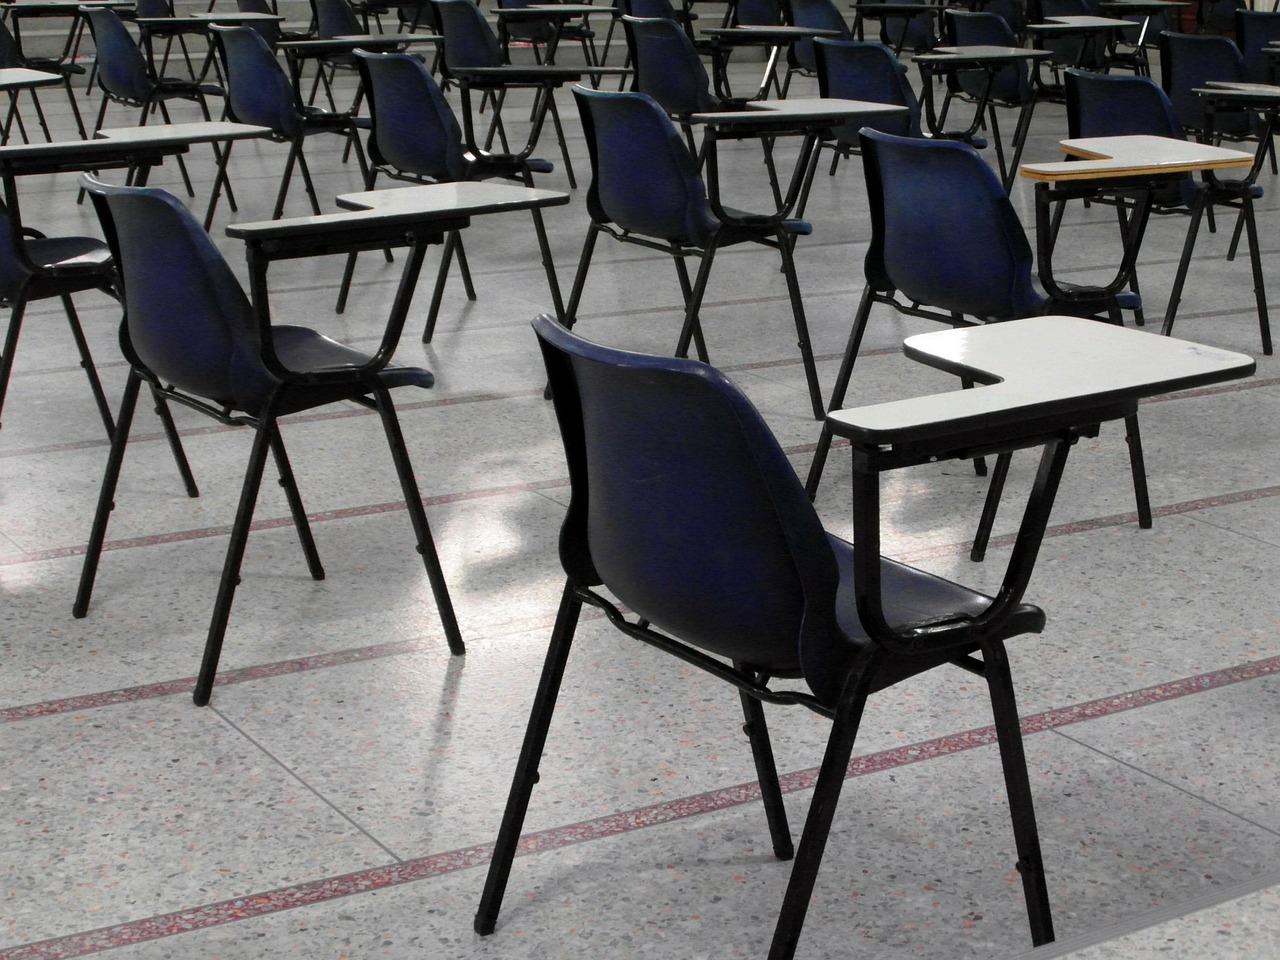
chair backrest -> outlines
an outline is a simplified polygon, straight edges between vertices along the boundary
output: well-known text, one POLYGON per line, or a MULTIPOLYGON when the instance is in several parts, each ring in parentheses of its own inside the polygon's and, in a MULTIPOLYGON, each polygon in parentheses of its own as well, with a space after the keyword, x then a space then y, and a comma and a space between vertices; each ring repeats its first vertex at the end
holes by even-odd
POLYGON ((1165 136, 1185 140, 1185 133, 1166 94, 1151 78, 1116 74, 1101 74, 1072 68, 1065 72, 1065 85, 1069 138, 1133 135, 1165 136))
MULTIPOLYGON (((546 45, 555 38, 557 27, 553 22, 540 20, 522 20, 517 19, 508 21, 506 29, 508 39, 546 45)), ((538 4, 540 0, 496 0, 497 9, 519 9, 538 4)))
POLYGON ((317 35, 321 38, 357 35, 367 32, 364 22, 352 7, 348 0, 310 0, 316 26, 317 35))
POLYGON ((560 558, 568 577, 586 586, 605 585, 627 608, 678 638, 734 660, 778 671, 798 668, 805 633, 832 633, 837 571, 829 542, 784 453, 754 407, 722 373, 695 361, 627 353, 584 341, 546 316, 535 321, 569 468, 572 498, 560 534, 560 558))
POLYGON ((227 114, 232 121, 269 127, 279 136, 291 139, 300 129, 303 124, 296 105, 293 86, 267 42, 255 31, 247 27, 212 27, 211 32, 220 51, 225 74, 227 114))
POLYGON ((1280 43, 1280 12, 1267 12, 1242 8, 1235 11, 1236 44, 1243 58, 1247 82, 1271 83, 1271 66, 1262 52, 1268 45, 1280 43))
POLYGON ((679 117, 717 108, 719 100, 711 93, 709 76, 696 49, 683 28, 673 20, 661 18, 636 18, 628 16, 622 20, 631 57, 636 73, 633 89, 652 97, 668 114, 679 117))
POLYGON ((400 172, 439 181, 454 181, 466 178, 466 162, 461 127, 438 85, 418 57, 402 53, 372 53, 356 51, 357 62, 368 98, 371 123, 369 153, 375 164, 388 166, 400 172))
POLYGON ((972 147, 957 141, 906 138, 864 129, 861 139, 873 234, 865 262, 866 281, 876 290, 896 289, 912 301, 951 312, 990 319, 1006 319, 1036 315, 1046 299, 1032 284, 1034 257, 1020 221, 996 174, 972 147))
POLYGON ((734 9, 734 22, 738 25, 776 25, 783 22, 783 3, 778 0, 739 0, 734 9))
POLYGON ((1202 25, 1205 29, 1225 33, 1234 29, 1234 16, 1237 11, 1248 6, 1245 0, 1214 0, 1207 4, 1207 9, 1202 8, 1203 18, 1202 25))
MULTIPOLYGON (((881 17, 880 36, 881 42, 900 50, 905 48, 920 51, 928 50, 935 42, 934 29, 935 22, 931 13, 927 15, 893 16, 885 16, 881 17)), ((924 8, 928 6, 927 0, 902 0, 908 4, 924 8)))
POLYGON ((135 0, 134 7, 134 12, 136 16, 144 18, 152 18, 171 17, 175 15, 170 0, 135 0))
MULTIPOLYGON (((1246 80, 1243 60, 1233 41, 1223 36, 1162 32, 1160 36, 1161 85, 1173 105, 1175 113, 1185 130, 1201 130, 1204 125, 1204 112, 1201 98, 1193 91, 1212 80, 1238 82, 1246 80)), ((1248 117, 1244 114, 1223 114, 1215 118, 1215 133, 1235 135, 1248 131, 1248 117)))
POLYGON ((24 64, 21 52, 12 33, 4 22, 0 20, 0 68, 21 68, 24 64))
POLYGON ((144 55, 118 16, 111 9, 87 7, 83 12, 90 25, 96 53, 97 79, 100 87, 109 97, 139 104, 149 95, 153 87, 144 55))
POLYGON ((670 0, 623 0, 624 13, 629 16, 647 19, 659 18, 676 21, 680 18, 670 0))
MULTIPOLYGON (((980 45, 1014 47, 1021 46, 1008 22, 996 13, 963 11, 949 8, 944 13, 947 40, 950 45, 969 46, 980 45)), ((992 80, 989 94, 992 100, 1008 103, 1024 103, 1032 94, 1029 66, 1026 61, 1018 61, 997 71, 992 80)), ((954 76, 959 88, 971 96, 979 96, 988 82, 985 70, 958 71, 954 76)))
POLYGON ((697 165, 670 119, 655 100, 641 93, 599 91, 576 86, 572 89, 580 112, 594 176, 587 195, 588 212, 596 223, 609 223, 642 236, 705 247, 717 225, 709 210, 704 184, 697 171, 697 165))
MULTIPOLYGON (((258 33, 273 50, 282 36, 282 29, 278 21, 265 20, 251 24, 244 24, 258 33)), ((237 7, 240 12, 249 13, 262 13, 271 14, 275 12, 267 0, 237 0, 237 7)))
POLYGON ((438 13, 443 41, 443 65, 446 72, 458 69, 499 66, 504 62, 502 49, 494 32, 473 0, 432 0, 438 13))
POLYGON ((3 200, 0 200, 0 298, 12 303, 20 293, 21 286, 27 281, 31 274, 17 245, 21 241, 13 235, 13 224, 3 200))
POLYGON ((819 39, 814 42, 820 96, 826 98, 852 99, 906 106, 909 112, 907 116, 875 117, 839 128, 837 134, 840 140, 856 145, 856 130, 863 126, 903 136, 921 136, 919 102, 907 76, 906 69, 885 45, 864 41, 819 39))
POLYGON ((257 413, 277 383, 262 363, 257 315, 239 282, 198 221, 179 201, 161 189, 112 186, 85 176, 82 181, 91 194, 115 261, 124 290, 126 318, 121 339, 129 359, 158 378, 194 395, 234 409, 257 413))
MULTIPOLYGON (((852 35, 843 14, 833 0, 790 0, 792 22, 795 26, 838 31, 840 35, 835 39, 851 39, 852 35)), ((813 49, 813 40, 798 40, 790 46, 789 61, 793 66, 808 72, 816 72, 816 64, 813 49)))

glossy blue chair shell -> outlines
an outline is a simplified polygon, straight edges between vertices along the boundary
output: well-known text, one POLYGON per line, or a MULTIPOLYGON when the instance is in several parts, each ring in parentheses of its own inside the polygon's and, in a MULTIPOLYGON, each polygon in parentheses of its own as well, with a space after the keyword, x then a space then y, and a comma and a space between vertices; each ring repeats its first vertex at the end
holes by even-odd
POLYGON ((1043 629, 1044 613, 1017 601, 991 627, 946 644, 906 652, 893 628, 883 631, 865 626, 857 610, 883 608, 883 622, 899 625, 968 621, 992 607, 991 597, 872 554, 864 564, 874 572, 855 584, 853 546, 825 531, 779 444, 756 409, 724 375, 699 362, 623 352, 585 341, 544 316, 534 320, 564 446, 572 490, 558 545, 566 583, 474 927, 483 936, 495 928, 582 606, 598 607, 618 630, 734 685, 740 697, 775 856, 795 860, 769 956, 790 959, 798 942, 867 695, 944 664, 976 665, 965 657, 981 648, 1002 754, 1034 943, 1052 940, 1052 924, 1004 640, 1043 629), (763 709, 763 703, 799 703, 835 720, 799 849, 793 848, 763 709), (777 676, 803 678, 809 692, 770 687, 777 676))
POLYGON ((651 97, 670 115, 683 118, 698 112, 719 109, 720 103, 711 91, 711 80, 699 54, 683 28, 673 20, 662 18, 642 18, 627 16, 622 18, 632 62, 636 71, 632 89, 651 97))

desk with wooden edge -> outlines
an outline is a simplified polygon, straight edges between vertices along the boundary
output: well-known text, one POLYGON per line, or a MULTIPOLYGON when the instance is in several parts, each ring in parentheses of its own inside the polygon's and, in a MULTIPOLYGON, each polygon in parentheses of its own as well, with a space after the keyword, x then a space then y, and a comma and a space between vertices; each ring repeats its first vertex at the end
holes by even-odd
POLYGON ((389 358, 398 342, 412 298, 427 245, 442 242, 447 233, 467 227, 472 217, 521 210, 529 210, 568 204, 570 197, 566 193, 495 182, 461 182, 361 192, 337 197, 338 206, 347 208, 337 213, 228 225, 226 235, 245 241, 252 299, 263 320, 270 320, 267 270, 272 261, 408 246, 409 250, 379 352, 389 358))
MULTIPOLYGON (((1092 198, 1102 192, 1123 190, 1135 196, 1134 208, 1128 213, 1128 226, 1123 235, 1124 253, 1114 278, 1102 291, 1113 295, 1130 282, 1152 203, 1154 189, 1163 181, 1197 172, 1249 168, 1255 159, 1250 153, 1182 140, 1150 136, 1122 136, 1064 140, 1059 144, 1063 152, 1079 160, 1022 165, 1021 175, 1035 182, 1038 273, 1042 284, 1049 295, 1069 297, 1054 280, 1052 265, 1053 237, 1051 208, 1057 200, 1092 198)), ((1192 209, 1192 220, 1166 314, 1165 333, 1171 325, 1190 262, 1195 229, 1207 198, 1207 190, 1199 190, 1192 209)), ((1260 319, 1266 317, 1265 295, 1255 266, 1255 283, 1260 319)))

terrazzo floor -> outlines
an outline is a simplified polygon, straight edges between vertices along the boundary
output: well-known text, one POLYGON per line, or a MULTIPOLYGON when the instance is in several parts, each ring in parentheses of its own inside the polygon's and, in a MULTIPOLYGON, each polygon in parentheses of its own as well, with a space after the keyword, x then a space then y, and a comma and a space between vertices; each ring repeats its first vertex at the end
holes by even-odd
MULTIPOLYGON (((419 295, 397 357, 435 372, 434 390, 399 392, 398 407, 469 652, 449 657, 378 425, 354 405, 289 418, 283 428, 328 576, 309 580, 276 485, 264 484, 212 704, 198 709, 189 700, 250 435, 174 410, 203 495, 185 497, 153 416, 139 411, 89 616, 69 615, 107 446, 57 304, 34 304, 23 330, 0 445, 0 960, 213 958, 723 958, 764 956, 789 870, 773 858, 733 693, 584 617, 526 826, 537 842, 516 863, 496 934, 482 939, 470 929, 562 582, 554 548, 569 486, 529 320, 551 306, 527 215, 478 218, 464 235, 479 299, 468 303, 452 279, 432 344, 417 339, 428 295, 419 295)), ((1261 957, 1276 953, 1280 851, 1276 760, 1280 687, 1280 372, 1260 350, 1247 259, 1225 260, 1230 220, 1202 234, 1175 333, 1259 357, 1254 378, 1161 398, 1141 407, 1155 527, 1137 529, 1123 435, 1114 424, 1074 451, 1028 597, 1048 612, 1048 629, 1011 647, 1058 942, 1032 952, 984 692, 974 682, 939 672, 881 694, 870 705, 800 946, 800 958, 1261 957)), ((712 357, 756 403, 803 475, 816 439, 775 254, 733 247, 719 255, 702 316, 712 357)), ((986 563, 966 558, 986 485, 964 464, 914 468, 885 482, 885 543, 891 555, 984 589, 998 583, 1034 458, 1018 457, 986 563)), ((824 390, 829 390, 858 297, 870 228, 858 160, 817 178, 797 259, 824 390)), ((601 240, 579 314, 582 335, 632 349, 669 353, 682 313, 673 271, 662 256, 601 240)), ((401 266, 362 256, 348 311, 334 314, 339 258, 276 263, 268 277, 277 321, 309 323, 358 346, 377 342, 401 266)), ((850 399, 862 403, 950 388, 952 381, 901 356, 901 339, 932 324, 876 311, 850 399)), ((223 234, 227 222, 267 217, 286 148, 246 141, 231 162, 240 212, 221 208, 211 233, 243 280, 244 247, 223 234)), ((802 822, 827 725, 804 711, 772 709, 770 719, 794 834, 802 822)), ((586 227, 587 152, 568 91, 559 96, 580 183, 569 205, 545 214, 560 281, 567 294, 586 227)), ((1059 273, 1089 279, 1108 274, 1114 215, 1098 208, 1070 210, 1059 245, 1059 273)), ((25 219, 51 235, 99 232, 90 204, 78 206, 72 175, 22 182, 25 219)), ((1139 264, 1149 317, 1162 315, 1187 220, 1164 216, 1152 221, 1139 264)), ((113 405, 125 381, 115 302, 90 293, 76 299, 113 405)), ((307 149, 322 199, 361 188, 356 169, 321 139, 307 149)), ((1278 182, 1264 172, 1259 221, 1267 283, 1280 292, 1278 182)), ((849 465, 836 451, 816 503, 831 530, 849 531, 849 465)), ((764 200, 758 143, 727 146, 721 163, 752 202, 764 200)), ((1067 124, 1061 104, 1038 106, 1025 160, 1052 160, 1067 124)), ((55 89, 41 98, 58 134, 72 131, 65 99, 55 89)), ((201 211, 213 175, 207 150, 190 156, 201 211)), ((1032 191, 1020 181, 1013 197, 1024 224, 1032 224, 1032 191)), ((560 161, 539 186, 569 189, 560 161)), ((181 190, 168 164, 150 182, 181 190)), ((308 212, 297 188, 286 213, 308 212)), ((556 158, 549 130, 538 152, 556 158)), ((760 66, 734 67, 744 84, 760 66)))

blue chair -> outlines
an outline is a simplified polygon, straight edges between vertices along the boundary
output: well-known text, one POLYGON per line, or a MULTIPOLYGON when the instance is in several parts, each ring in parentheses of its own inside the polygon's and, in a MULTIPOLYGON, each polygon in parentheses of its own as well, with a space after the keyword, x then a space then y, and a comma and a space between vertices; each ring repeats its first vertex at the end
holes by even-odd
MULTIPOLYGON (((564 82, 550 75, 538 80, 536 70, 523 71, 518 79, 501 77, 482 79, 466 76, 469 69, 500 67, 507 63, 507 57, 491 27, 473 0, 433 0, 438 15, 443 39, 440 65, 443 76, 453 83, 465 78, 467 88, 482 91, 481 111, 488 105, 492 110, 492 120, 482 148, 487 151, 491 148, 495 134, 499 137, 503 152, 512 153, 501 115, 507 89, 518 87, 532 87, 538 90, 533 108, 534 126, 526 149, 533 150, 544 114, 549 113, 559 142, 566 175, 572 188, 577 185, 562 124, 554 98, 554 89, 564 82)), ((467 122, 471 124, 469 104, 467 122)), ((480 148, 480 143, 471 143, 475 147, 480 148)))
POLYGON ((27 307, 32 302, 56 297, 60 299, 96 405, 109 438, 114 430, 114 422, 72 299, 73 294, 94 289, 116 299, 115 274, 109 248, 103 241, 87 237, 46 237, 32 230, 21 230, 0 201, 0 299, 11 311, 0 361, 0 412, 5 400, 27 307))
MULTIPOLYGON (((1048 314, 1100 316, 1119 324, 1121 309, 1134 309, 1141 303, 1134 293, 1112 295, 1102 288, 1064 284, 1062 297, 1052 299, 1038 285, 1033 275, 1034 255, 1015 210, 992 170, 972 147, 956 141, 899 137, 867 129, 860 134, 873 237, 864 261, 865 284, 828 409, 842 408, 872 307, 881 303, 903 314, 929 319, 955 327, 1048 314)), ((1150 527, 1151 519, 1137 414, 1125 419, 1140 527, 1150 527)), ((982 559, 1008 467, 1008 454, 1000 454, 971 556, 982 559)), ((805 485, 810 497, 815 497, 833 436, 830 427, 824 424, 805 485)))
POLYGON ((1271 65, 1263 53, 1264 48, 1274 44, 1280 44, 1280 12, 1267 12, 1242 8, 1235 11, 1235 41, 1244 61, 1245 75, 1248 82, 1271 84, 1273 76, 1271 65))
MULTIPOLYGON (((1108 46, 1110 30, 1087 35, 1061 38, 1045 37, 1037 45, 1053 52, 1051 64, 1056 76, 1060 67, 1078 67, 1101 70, 1106 69, 1108 62, 1108 46)), ((1075 16, 1098 16, 1097 7, 1091 5, 1091 0, 1040 0, 1040 17, 1045 18, 1075 16)))
POLYGON ((586 197, 590 223, 565 314, 568 326, 574 324, 595 245, 600 234, 670 255, 675 262, 687 312, 675 352, 684 357, 692 341, 701 359, 708 359, 699 314, 715 254, 721 247, 752 241, 779 250, 815 418, 822 418, 821 396, 793 256, 793 238, 812 232, 806 221, 746 214, 732 209, 713 209, 694 159, 667 115, 653 99, 641 93, 592 91, 577 86, 573 90, 579 108, 590 156, 593 178, 586 197), (691 286, 684 258, 695 255, 700 259, 696 278, 691 286))
MULTIPOLYGON (((1072 138, 1143 134, 1186 139, 1168 95, 1148 77, 1104 75, 1069 69, 1066 75, 1066 86, 1069 134, 1072 138)), ((1212 210, 1219 205, 1238 211, 1236 238, 1243 228, 1248 241, 1263 353, 1272 353, 1269 320, 1253 202, 1264 194, 1261 187, 1253 182, 1257 164, 1243 179, 1225 179, 1209 174, 1198 180, 1188 176, 1154 193, 1152 208, 1161 213, 1189 213, 1191 218, 1161 331, 1167 336, 1171 331, 1193 255, 1201 217, 1208 217, 1212 231, 1212 210)), ((1228 252, 1228 260, 1234 258, 1236 242, 1234 238, 1228 252)))
POLYGON ((828 174, 834 174, 840 158, 857 154, 860 148, 858 130, 865 126, 902 136, 918 137, 922 135, 920 123, 920 104, 907 76, 906 68, 886 45, 864 41, 842 41, 819 38, 813 42, 821 97, 859 100, 905 106, 909 112, 904 116, 873 117, 863 123, 850 123, 832 127, 831 138, 824 138, 818 146, 834 150, 828 174))
MULTIPOLYGON (((1205 114, 1202 101, 1194 91, 1212 81, 1244 82, 1247 78, 1243 58, 1231 39, 1224 36, 1162 32, 1159 37, 1161 57, 1161 86, 1173 105, 1175 113, 1185 132, 1197 136, 1205 133, 1205 114)), ((1258 128, 1248 113, 1217 113, 1214 125, 1214 141, 1250 139, 1258 128)))
MULTIPOLYGON (((899 56, 904 49, 910 49, 916 52, 926 51, 937 44, 933 11, 918 15, 898 16, 876 15, 880 18, 879 41, 899 56)), ((865 20, 855 22, 857 40, 865 39, 865 20)), ((917 5, 924 9, 929 7, 927 0, 902 0, 908 4, 917 5)), ((856 18, 858 5, 862 0, 855 0, 854 7, 856 18)), ((876 0, 865 0, 872 4, 876 0)))
MULTIPOLYGON (((343 36, 352 36, 368 33, 368 12, 362 17, 348 0, 310 0, 317 37, 326 39, 343 36)), ((313 104, 320 87, 323 86, 330 110, 336 112, 338 108, 333 96, 332 84, 338 70, 355 73, 357 69, 352 53, 345 52, 321 56, 306 102, 313 104)), ((362 88, 358 88, 351 106, 346 112, 355 113, 359 111, 363 92, 362 88)))
MULTIPOLYGON (((832 39, 851 40, 853 36, 843 15, 833 0, 790 0, 791 21, 795 26, 836 31, 838 35, 832 39)), ((788 53, 788 67, 783 83, 781 98, 786 98, 793 76, 797 73, 810 77, 817 77, 817 68, 813 40, 800 40, 791 44, 788 53)))
MULTIPOLYGON (((299 40, 308 38, 312 35, 305 32, 284 31, 279 22, 271 20, 266 20, 247 25, 261 36, 274 51, 280 40, 299 40)), ((273 14, 276 12, 270 0, 237 0, 237 7, 240 12, 251 13, 273 14)))
POLYGON ((109 186, 86 175, 83 181, 93 198, 120 273, 126 307, 120 342, 130 368, 72 613, 79 618, 87 613, 140 387, 144 382, 159 396, 202 413, 223 424, 252 426, 255 434, 194 695, 197 706, 209 702, 267 455, 274 457, 311 577, 319 581, 325 576, 277 421, 280 417, 337 402, 350 401, 378 410, 449 646, 454 655, 465 652, 389 391, 402 386, 431 387, 434 379, 428 370, 387 365, 400 331, 391 324, 377 353, 371 356, 335 342, 306 327, 276 325, 259 315, 205 230, 175 198, 159 189, 109 186))
MULTIPOLYGON (((1031 71, 1025 60, 1002 67, 991 74, 984 70, 958 71, 947 75, 948 88, 942 111, 944 118, 951 100, 958 96, 974 100, 982 107, 985 96, 985 111, 996 150, 1001 179, 1007 192, 1017 171, 1029 129, 1037 94, 1031 80, 1031 71), (1011 156, 1007 165, 999 129, 997 108, 1018 110, 1018 118, 1010 144, 1011 156)), ((964 46, 979 46, 986 45, 1012 47, 1021 46, 1007 20, 993 12, 967 12, 949 8, 943 12, 948 44, 964 46)))
POLYGON ((775 857, 791 860, 793 848, 762 704, 801 704, 834 721, 769 953, 771 960, 789 960, 795 953, 867 697, 907 678, 950 664, 980 672, 987 679, 1033 943, 1049 943, 1054 933, 1005 642, 1043 629, 1044 617, 1008 579, 999 600, 879 556, 879 505, 869 496, 855 502, 856 546, 824 531, 785 454, 750 401, 721 373, 698 362, 622 352, 584 341, 544 316, 535 321, 568 463, 572 491, 559 542, 565 584, 551 640, 473 928, 482 936, 494 932, 583 604, 600 611, 618 630, 738 688, 775 857), (805 688, 770 686, 778 678, 802 678, 805 688))
MULTIPOLYGON (((700 170, 705 159, 705 138, 701 147, 695 141, 693 115, 702 112, 738 109, 740 105, 723 100, 713 92, 711 80, 693 43, 677 22, 664 18, 639 18, 625 15, 622 19, 635 76, 632 89, 651 97, 680 125, 691 153, 695 154, 700 170)), ((765 142, 765 161, 775 200, 780 198, 771 140, 765 142)))
POLYGON ((360 127, 368 125, 345 112, 336 113, 298 103, 293 85, 265 40, 249 27, 215 27, 211 29, 223 63, 227 87, 227 120, 270 128, 273 142, 289 144, 289 151, 272 215, 274 220, 282 215, 295 164, 301 173, 313 213, 318 215, 321 210, 304 152, 304 141, 308 136, 325 133, 345 137, 355 150, 362 182, 367 181, 368 171, 359 137, 360 127))
MULTIPOLYGON (((557 24, 550 21, 526 21, 514 20, 505 25, 507 40, 527 43, 531 45, 537 62, 542 63, 553 46, 557 47, 565 43, 576 43, 580 47, 584 62, 589 65, 597 65, 599 61, 595 47, 595 33, 582 20, 570 20, 557 24)), ((537 0, 497 0, 497 9, 519 9, 537 4, 537 0)))
MULTIPOLYGON (((145 125, 150 115, 158 110, 165 123, 172 122, 166 102, 177 99, 195 102, 204 120, 211 119, 206 97, 223 97, 222 87, 189 78, 172 78, 156 76, 147 60, 118 16, 111 9, 87 7, 82 11, 89 24, 96 50, 96 78, 102 93, 102 101, 93 127, 95 133, 102 128, 108 105, 112 102, 139 110, 137 124, 145 125)), ((195 196, 184 162, 179 156, 179 167, 188 195, 195 196)), ((214 150, 220 169, 222 165, 222 148, 214 143, 214 150)))
MULTIPOLYGON (((368 96, 372 127, 368 141, 370 168, 366 189, 373 189, 379 173, 396 180, 418 183, 441 183, 502 178, 533 186, 533 173, 546 174, 554 168, 548 161, 514 155, 486 153, 475 155, 467 151, 458 121, 440 89, 418 57, 399 53, 379 54, 357 51, 357 61, 368 96)), ((456 253, 468 299, 476 299, 460 234, 452 230, 446 241, 422 340, 431 342, 449 269, 456 253)), ((532 209, 533 219, 557 314, 564 313, 541 211, 532 209)), ((357 254, 351 253, 348 259, 338 303, 338 312, 343 312, 357 254)))
POLYGON ((191 23, 187 17, 177 18, 171 0, 134 0, 133 17, 152 21, 144 29, 144 36, 151 45, 157 39, 164 39, 165 46, 157 72, 164 75, 167 71, 168 63, 174 42, 178 42, 187 70, 188 77, 194 78, 198 77, 185 40, 186 34, 198 32, 200 25, 191 23), (153 21, 171 21, 162 24, 153 21))

